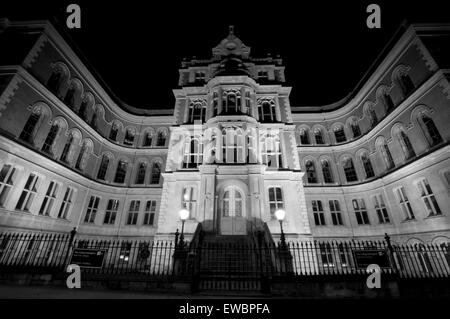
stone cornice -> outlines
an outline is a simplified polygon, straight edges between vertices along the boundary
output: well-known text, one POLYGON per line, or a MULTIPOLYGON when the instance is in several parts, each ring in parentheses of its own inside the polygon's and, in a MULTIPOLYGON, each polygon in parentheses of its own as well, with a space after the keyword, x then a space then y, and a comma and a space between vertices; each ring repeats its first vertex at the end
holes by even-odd
POLYGON ((326 114, 327 118, 337 118, 345 116, 355 109, 357 107, 362 104, 369 94, 376 89, 379 82, 391 69, 393 65, 398 62, 402 55, 410 46, 414 44, 417 37, 414 27, 410 26, 393 47, 369 78, 363 86, 350 101, 337 109, 328 111, 321 106, 313 107, 306 107, 304 112, 299 108, 294 107, 293 111, 300 111, 296 114, 303 115, 309 112, 318 112, 317 115, 324 113, 326 114))
POLYGON ((0 150, 12 155, 20 158, 42 168, 44 170, 48 170, 55 174, 59 175, 61 179, 66 179, 83 187, 91 189, 93 191, 108 193, 117 195, 121 194, 124 195, 143 194, 152 193, 159 194, 161 191, 161 187, 130 187, 123 185, 121 185, 102 183, 94 179, 80 173, 63 165, 57 161, 48 158, 39 153, 20 144, 0 134, 0 150), (32 162, 24 155, 30 152, 33 152, 33 156, 38 157, 38 160, 32 162), (15 150, 15 152, 11 154, 10 150, 15 150))
MULTIPOLYGON (((126 105, 123 107, 128 107, 132 113, 142 113, 138 115, 132 114, 119 107, 104 89, 94 76, 75 53, 62 36, 50 22, 46 20, 40 20, 36 21, 24 21, 12 22, 8 21, 8 27, 26 27, 31 29, 33 28, 42 31, 47 38, 48 42, 52 44, 54 47, 76 73, 77 77, 84 80, 86 88, 95 94, 100 103, 106 107, 119 118, 128 119, 133 122, 140 122, 139 118, 143 116, 152 116, 152 112, 126 105)), ((26 64, 30 62, 31 57, 26 57, 25 62, 26 64)))
MULTIPOLYGON (((409 96, 404 100, 390 113, 386 116, 373 128, 365 134, 361 135, 361 136, 346 143, 340 144, 330 144, 327 146, 316 145, 312 144, 311 146, 298 146, 298 150, 305 150, 324 151, 332 149, 337 151, 342 150, 352 149, 356 147, 360 147, 364 143, 368 142, 383 130, 383 128, 391 123, 393 119, 406 110, 434 88, 439 85, 444 78, 444 74, 442 71, 438 71, 426 81, 409 96)), ((311 121, 310 124, 322 123, 326 120, 328 122, 332 122, 332 120, 327 118, 325 119, 322 113, 321 118, 314 120, 304 118, 309 114, 303 114, 302 123, 306 121, 311 121)), ((293 114, 294 125, 296 123, 296 118, 299 114, 293 114)))
MULTIPOLYGON (((58 98, 24 69, 19 66, 15 67, 16 73, 26 83, 68 118, 72 120, 76 123, 78 128, 88 134, 92 138, 96 140, 110 150, 114 150, 123 154, 127 154, 158 155, 167 153, 167 148, 136 148, 128 147, 118 144, 112 142, 95 130, 77 115, 74 111, 69 108, 58 98)), ((164 124, 159 122, 158 122, 147 125, 164 124)), ((0 67, 0 71, 4 68, 0 67)), ((139 122, 139 126, 143 125, 139 122)))

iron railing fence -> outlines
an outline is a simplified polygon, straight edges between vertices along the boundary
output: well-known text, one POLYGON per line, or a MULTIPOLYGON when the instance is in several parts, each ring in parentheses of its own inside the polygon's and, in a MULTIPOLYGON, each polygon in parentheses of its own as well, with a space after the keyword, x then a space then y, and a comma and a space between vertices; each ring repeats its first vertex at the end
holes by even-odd
POLYGON ((75 239, 71 234, 31 233, 1 233, 0 238, 0 269, 18 271, 64 271, 71 261, 72 252, 77 248, 104 251, 104 259, 100 268, 82 268, 83 272, 95 275, 138 275, 143 277, 150 276, 199 276, 205 278, 226 278, 235 280, 241 278, 257 278, 289 275, 299 277, 360 275, 367 274, 367 264, 377 262, 382 273, 397 276, 401 278, 450 278, 450 244, 434 245, 391 245, 389 241, 303 241, 283 243, 260 243, 252 241, 238 243, 228 242, 184 242, 182 246, 177 241, 113 240, 75 239))

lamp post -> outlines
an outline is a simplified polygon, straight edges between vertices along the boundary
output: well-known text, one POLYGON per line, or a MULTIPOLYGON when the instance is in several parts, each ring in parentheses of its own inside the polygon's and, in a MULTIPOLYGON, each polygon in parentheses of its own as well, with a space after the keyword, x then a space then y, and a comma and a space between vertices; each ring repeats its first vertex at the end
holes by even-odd
POLYGON ((279 209, 275 211, 275 215, 280 224, 281 234, 280 236, 281 246, 283 249, 286 248, 285 234, 284 234, 283 230, 282 223, 285 217, 286 213, 284 209, 279 209))
POLYGON ((179 241, 179 245, 181 249, 182 248, 184 247, 184 225, 186 220, 189 216, 189 211, 186 209, 182 209, 179 211, 179 215, 182 222, 182 226, 181 233, 179 241))

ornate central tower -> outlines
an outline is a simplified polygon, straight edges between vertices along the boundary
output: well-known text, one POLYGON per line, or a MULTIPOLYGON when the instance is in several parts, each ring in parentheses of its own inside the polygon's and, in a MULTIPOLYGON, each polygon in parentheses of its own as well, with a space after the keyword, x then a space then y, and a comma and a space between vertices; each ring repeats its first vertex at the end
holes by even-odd
POLYGON ((275 210, 282 208, 287 212, 282 225, 287 236, 293 238, 310 237, 310 229, 306 209, 302 180, 289 102, 290 87, 284 87, 284 67, 280 57, 251 58, 249 48, 235 35, 232 25, 227 36, 214 48, 210 59, 194 59, 182 61, 179 80, 180 89, 174 90, 176 101, 174 114, 178 125, 171 128, 168 158, 165 172, 162 199, 158 224, 158 237, 164 239, 182 226, 178 213, 183 207, 191 212, 184 228, 187 236, 194 233, 199 223, 206 232, 221 235, 246 235, 257 229, 264 229, 277 238, 280 233, 280 226, 274 215, 275 210))

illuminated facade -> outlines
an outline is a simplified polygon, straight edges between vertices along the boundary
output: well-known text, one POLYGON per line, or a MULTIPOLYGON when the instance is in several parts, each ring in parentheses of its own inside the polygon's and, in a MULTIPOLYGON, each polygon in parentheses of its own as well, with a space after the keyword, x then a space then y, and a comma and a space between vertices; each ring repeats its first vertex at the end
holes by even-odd
POLYGON ((248 47, 231 31, 213 50, 211 59, 183 61, 179 73, 179 89, 174 89, 175 107, 158 110, 157 106, 141 109, 119 103, 103 87, 50 23, 43 21, 13 22, 3 19, 0 23, 0 46, 15 48, 0 64, 0 229, 22 231, 35 230, 67 232, 76 227, 79 235, 99 238, 103 237, 172 239, 175 231, 182 227, 178 212, 185 207, 191 213, 184 226, 187 237, 195 233, 199 223, 206 232, 219 235, 246 235, 257 229, 264 229, 277 239, 281 230, 274 215, 275 209, 285 209, 283 228, 289 240, 372 238, 382 238, 387 232, 394 241, 413 243, 450 241, 450 146, 450 111, 449 59, 438 48, 449 38, 450 26, 413 25, 407 28, 369 76, 348 98, 332 105, 316 107, 294 107, 289 102, 290 87, 285 86, 284 66, 280 57, 253 58, 248 47))

